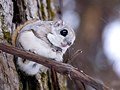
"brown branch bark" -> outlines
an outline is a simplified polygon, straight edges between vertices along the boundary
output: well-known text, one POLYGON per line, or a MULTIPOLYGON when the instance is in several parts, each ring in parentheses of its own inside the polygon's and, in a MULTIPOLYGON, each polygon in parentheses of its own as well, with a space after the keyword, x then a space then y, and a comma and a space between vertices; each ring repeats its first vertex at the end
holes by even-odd
POLYGON ((99 82, 98 82, 91 77, 87 75, 82 71, 80 71, 74 67, 68 64, 62 63, 52 60, 48 59, 32 53, 27 51, 22 50, 12 46, 1 43, 0 44, 0 50, 3 50, 1 51, 6 52, 10 54, 18 56, 23 58, 28 59, 35 62, 39 63, 49 68, 53 67, 56 71, 62 74, 65 74, 71 77, 71 79, 74 79, 79 80, 84 83, 91 86, 97 90, 110 90, 108 87, 103 84, 102 84, 99 82))

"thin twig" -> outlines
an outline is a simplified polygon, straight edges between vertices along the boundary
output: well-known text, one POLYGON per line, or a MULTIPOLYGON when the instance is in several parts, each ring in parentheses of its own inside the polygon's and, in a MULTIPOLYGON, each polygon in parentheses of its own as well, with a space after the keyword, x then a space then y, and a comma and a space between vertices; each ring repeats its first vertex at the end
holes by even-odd
POLYGON ((103 84, 102 84, 99 82, 95 80, 91 77, 87 75, 82 71, 78 72, 80 71, 78 70, 72 66, 68 64, 62 63, 49 59, 45 58, 33 53, 19 49, 15 47, 1 43, 0 44, 0 50, 2 50, 4 52, 14 55, 18 56, 22 58, 30 60, 41 64, 49 68, 53 67, 56 71, 62 74, 64 74, 71 75, 69 76, 73 79, 79 80, 84 83, 91 86, 97 90, 110 90, 108 87, 103 84))
POLYGON ((70 60, 66 63, 70 63, 69 64, 73 62, 75 59, 76 58, 78 58, 76 57, 82 53, 82 50, 78 49, 80 50, 78 50, 71 56, 71 60, 70 60))

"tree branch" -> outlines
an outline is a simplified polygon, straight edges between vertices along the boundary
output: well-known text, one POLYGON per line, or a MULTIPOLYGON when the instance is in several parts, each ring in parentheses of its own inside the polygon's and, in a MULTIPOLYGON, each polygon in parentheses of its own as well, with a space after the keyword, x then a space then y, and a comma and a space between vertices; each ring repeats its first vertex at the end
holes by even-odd
POLYGON ((99 82, 98 82, 91 77, 87 75, 82 71, 80 71, 76 68, 68 64, 62 63, 52 60, 48 59, 33 53, 19 49, 15 47, 1 43, 0 44, 0 50, 2 50, 4 52, 14 55, 18 56, 22 58, 30 60, 41 64, 49 68, 53 67, 56 71, 62 74, 66 74, 72 78, 73 79, 79 80, 84 83, 91 86, 96 89, 99 90, 111 90, 106 86, 104 85, 99 82))

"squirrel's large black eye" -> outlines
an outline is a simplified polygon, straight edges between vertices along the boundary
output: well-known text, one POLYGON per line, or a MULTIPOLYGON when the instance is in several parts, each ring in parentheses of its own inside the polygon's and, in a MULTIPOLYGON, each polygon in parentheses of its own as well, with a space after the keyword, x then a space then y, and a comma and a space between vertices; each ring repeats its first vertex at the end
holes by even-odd
POLYGON ((60 31, 60 34, 65 37, 68 33, 69 32, 65 29, 64 29, 60 31))

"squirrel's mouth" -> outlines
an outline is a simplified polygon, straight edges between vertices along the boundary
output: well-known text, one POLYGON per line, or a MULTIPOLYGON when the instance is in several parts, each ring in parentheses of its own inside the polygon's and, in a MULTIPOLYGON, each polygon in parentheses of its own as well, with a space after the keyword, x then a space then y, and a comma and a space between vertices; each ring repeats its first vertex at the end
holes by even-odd
POLYGON ((64 47, 68 46, 67 43, 61 43, 61 46, 64 47))
POLYGON ((64 41, 66 42, 61 42, 61 46, 64 47, 71 46, 72 43, 69 41, 64 41))

